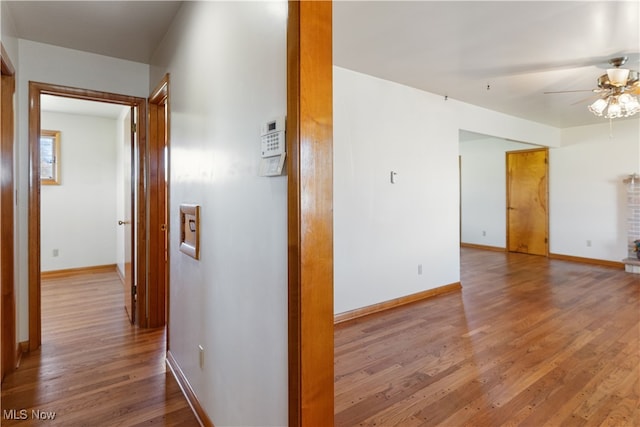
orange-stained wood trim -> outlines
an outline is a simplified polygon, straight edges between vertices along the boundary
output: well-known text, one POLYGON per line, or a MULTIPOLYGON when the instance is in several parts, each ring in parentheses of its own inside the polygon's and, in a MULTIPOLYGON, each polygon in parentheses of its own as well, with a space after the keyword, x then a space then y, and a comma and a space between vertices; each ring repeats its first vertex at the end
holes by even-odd
POLYGON ((134 174, 137 187, 136 219, 133 225, 137 243, 136 264, 134 268, 138 293, 136 308, 139 321, 138 325, 144 327, 146 319, 146 215, 146 197, 143 177, 146 171, 144 159, 146 159, 146 99, 131 96, 29 81, 29 148, 30 164, 29 187, 28 232, 29 249, 28 266, 29 288, 29 350, 36 350, 41 345, 41 290, 40 229, 40 165, 39 145, 40 123, 40 95, 44 94, 79 99, 112 103, 134 107, 137 112, 136 122, 138 134, 136 150, 140 161, 134 174))
POLYGON ((486 250, 498 252, 505 252, 507 251, 506 247, 501 247, 485 245, 476 244, 460 242, 460 247, 472 248, 486 250))
POLYGON ((4 46, 0 41, 0 70, 2 75, 12 76, 15 75, 15 69, 6 50, 4 46))
POLYGON ((165 168, 168 143, 169 92, 169 75, 167 74, 152 93, 149 99, 149 122, 148 149, 149 181, 148 187, 149 197, 149 266, 148 270, 149 296, 149 314, 148 327, 154 327, 165 326, 167 319, 168 277, 168 228, 169 224, 168 209, 168 185, 165 168))
POLYGON ((19 348, 17 343, 16 324, 14 253, 15 180, 14 163, 14 106, 13 101, 15 90, 15 70, 4 47, 0 42, 0 73, 1 77, 0 88, 0 331, 0 381, 9 373, 13 371, 19 359, 16 355, 19 348))
POLYGON ((589 264, 607 267, 617 268, 624 269, 624 263, 606 260, 590 258, 559 254, 553 253, 549 253, 548 258, 553 259, 567 261, 589 264))
POLYGON ((41 342, 41 261, 40 238, 40 172, 39 168, 40 162, 39 142, 40 124, 40 90, 30 83, 29 90, 29 107, 30 111, 28 120, 29 126, 29 161, 30 165, 28 207, 28 262, 29 332, 29 350, 33 351, 39 349, 41 342))
POLYGON ((200 424, 205 427, 214 427, 213 423, 209 418, 205 410, 204 410, 188 380, 170 351, 167 351, 166 361, 167 365, 178 383, 187 401, 200 424))
POLYGON ((91 266, 57 270, 53 270, 44 272, 41 272, 41 279, 56 278, 60 278, 69 277, 82 274, 100 273, 117 271, 117 264, 109 264, 107 265, 91 266))
POLYGON ((287 41, 287 144, 288 195, 289 369, 289 427, 318 426, 330 427, 334 425, 333 288, 333 206, 332 155, 333 135, 332 86, 332 2, 307 2, 289 1, 287 41))
POLYGON ((461 290, 462 285, 458 282, 427 290, 391 300, 361 308, 345 312, 335 315, 334 320, 335 325, 343 323, 366 316, 406 305, 447 293, 461 290))

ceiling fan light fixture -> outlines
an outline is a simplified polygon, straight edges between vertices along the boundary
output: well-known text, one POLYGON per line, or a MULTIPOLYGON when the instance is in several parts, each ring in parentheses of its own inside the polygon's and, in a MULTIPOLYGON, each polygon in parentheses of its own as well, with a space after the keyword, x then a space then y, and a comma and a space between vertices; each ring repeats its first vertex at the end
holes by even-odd
POLYGON ((597 116, 602 116, 604 111, 608 105, 608 104, 607 100, 603 98, 599 98, 594 102, 590 105, 588 107, 589 111, 590 111, 597 116))
POLYGON ((617 97, 613 96, 615 97, 611 97, 611 98, 607 112, 605 115, 606 118, 617 118, 622 117, 622 107, 618 101, 617 97))
POLYGON ((626 86, 629 75, 630 70, 621 68, 612 68, 607 70, 607 74, 610 85, 617 87, 621 87, 626 86))
POLYGON ((619 102, 622 107, 623 113, 626 118, 640 112, 640 104, 637 98, 627 93, 619 96, 619 102))

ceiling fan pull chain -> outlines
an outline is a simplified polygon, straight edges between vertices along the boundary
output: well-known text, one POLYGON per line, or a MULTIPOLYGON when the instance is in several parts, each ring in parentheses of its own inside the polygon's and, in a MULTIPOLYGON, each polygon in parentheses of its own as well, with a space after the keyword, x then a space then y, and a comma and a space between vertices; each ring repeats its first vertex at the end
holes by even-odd
POLYGON ((609 117, 610 132, 609 137, 611 139, 613 139, 613 135, 612 122, 613 122, 612 117, 609 117))

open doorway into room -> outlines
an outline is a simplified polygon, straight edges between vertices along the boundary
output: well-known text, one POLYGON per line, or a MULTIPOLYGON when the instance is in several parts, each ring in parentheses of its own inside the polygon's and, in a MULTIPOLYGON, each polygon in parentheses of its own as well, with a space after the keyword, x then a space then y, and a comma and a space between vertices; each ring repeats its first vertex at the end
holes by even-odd
POLYGON ((461 130, 459 136, 460 170, 460 240, 462 246, 501 251, 512 251, 519 247, 518 252, 525 252, 522 245, 513 243, 514 241, 527 242, 527 246, 548 248, 548 211, 546 207, 547 199, 541 200, 541 195, 546 197, 548 183, 546 158, 547 148, 467 131, 461 130), (514 182, 513 178, 521 175, 518 170, 526 172, 529 168, 523 164, 521 168, 512 169, 522 162, 517 163, 511 162, 512 170, 508 169, 508 158, 532 157, 535 152, 542 152, 541 176, 535 178, 536 185, 519 185, 525 181, 514 182), (516 207, 513 194, 518 194, 520 200, 531 201, 537 200, 536 205, 544 204, 545 209, 534 209, 523 205, 516 207), (534 216, 539 218, 534 221, 534 216))
POLYGON ((132 217, 134 189, 131 184, 132 158, 132 121, 131 106, 49 95, 42 95, 40 99, 41 110, 40 117, 40 248, 43 314, 43 330, 48 330, 46 316, 47 296, 71 307, 77 307, 98 297, 86 291, 105 290, 119 280, 123 285, 111 290, 109 301, 116 301, 117 307, 112 307, 116 322, 123 305, 132 324, 136 318, 132 303, 133 269, 132 257, 133 249, 132 217))
MULTIPOLYGON (((133 211, 130 221, 125 218, 110 218, 112 224, 106 229, 118 226, 132 226, 132 271, 134 276, 130 294, 133 302, 131 314, 137 325, 145 326, 140 320, 146 318, 146 314, 136 319, 136 313, 142 314, 145 286, 135 286, 139 284, 146 284, 145 260, 146 256, 145 220, 146 208, 144 189, 144 164, 146 148, 146 100, 141 98, 32 82, 29 86, 29 150, 31 169, 31 178, 29 190, 29 349, 34 350, 40 347, 42 339, 41 276, 43 269, 42 253, 49 254, 53 258, 61 258, 60 247, 43 247, 41 228, 43 221, 41 210, 41 181, 52 181, 53 194, 62 192, 65 180, 64 153, 65 138, 61 131, 59 135, 61 151, 60 165, 47 165, 42 163, 48 154, 50 161, 56 155, 41 149, 41 130, 48 124, 43 122, 42 102, 44 96, 52 96, 75 100, 98 101, 119 106, 129 111, 132 117, 130 134, 132 166, 130 176, 132 183, 129 194, 122 194, 123 199, 132 197, 133 211), (52 180, 45 174, 52 174, 53 169, 59 170, 59 176, 52 180)), ((87 175, 81 181, 78 206, 83 207, 102 192, 96 187, 103 184, 94 170, 97 153, 82 151, 85 153, 80 160, 80 169, 87 170, 87 175)), ((81 214, 67 226, 64 237, 56 236, 60 239, 72 240, 67 236, 80 227, 88 229, 96 226, 88 214, 81 214)), ((75 242, 75 246, 67 246, 70 253, 82 251, 89 252, 88 247, 102 244, 85 234, 83 240, 75 242)), ((114 174, 111 182, 104 184, 111 186, 113 192, 117 184, 114 174)), ((73 206, 65 206, 70 216, 73 211, 73 206)), ((81 139, 92 137, 84 135, 81 139)), ((91 144, 84 140, 85 145, 91 144)), ((111 202, 115 205, 115 199, 111 202)))

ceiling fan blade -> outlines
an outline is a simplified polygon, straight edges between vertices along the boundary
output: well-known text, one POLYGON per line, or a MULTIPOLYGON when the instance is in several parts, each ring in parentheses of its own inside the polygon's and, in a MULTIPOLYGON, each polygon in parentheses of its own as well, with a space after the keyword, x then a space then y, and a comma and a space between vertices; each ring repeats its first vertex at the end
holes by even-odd
POLYGON ((542 92, 545 94, 550 94, 567 93, 586 92, 595 92, 598 90, 596 89, 587 89, 583 90, 574 90, 554 91, 550 91, 542 92))
POLYGON ((585 98, 583 98, 569 105, 576 105, 588 102, 590 103, 591 101, 602 97, 602 95, 598 94, 596 94, 585 98))

